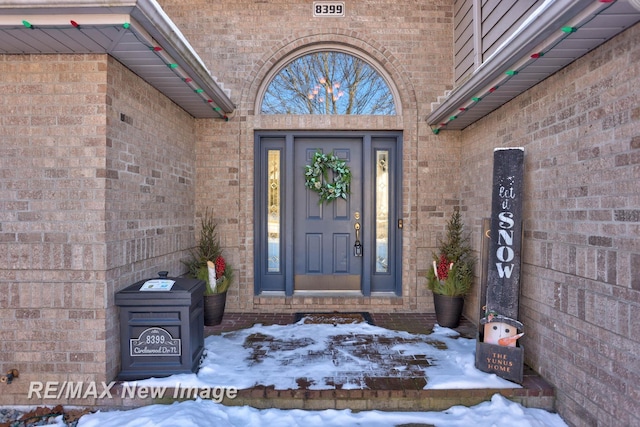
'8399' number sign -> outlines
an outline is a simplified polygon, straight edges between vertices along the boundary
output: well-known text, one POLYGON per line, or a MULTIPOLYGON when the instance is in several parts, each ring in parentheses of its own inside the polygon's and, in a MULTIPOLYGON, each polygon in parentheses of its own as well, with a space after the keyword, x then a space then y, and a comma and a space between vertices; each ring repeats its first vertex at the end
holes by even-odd
POLYGON ((314 17, 345 17, 345 2, 339 2, 317 1, 313 3, 314 13, 314 17))

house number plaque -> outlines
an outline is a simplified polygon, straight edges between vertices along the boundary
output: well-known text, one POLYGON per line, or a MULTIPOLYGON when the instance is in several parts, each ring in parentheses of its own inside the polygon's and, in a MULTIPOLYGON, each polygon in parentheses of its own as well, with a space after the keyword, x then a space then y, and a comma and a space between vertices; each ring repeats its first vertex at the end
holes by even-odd
POLYGON ((138 339, 130 339, 130 356, 181 356, 181 340, 173 338, 167 330, 157 327, 152 327, 144 330, 140 335, 138 339))
POLYGON ((345 2, 340 2, 318 1, 313 3, 313 17, 345 17, 345 2))

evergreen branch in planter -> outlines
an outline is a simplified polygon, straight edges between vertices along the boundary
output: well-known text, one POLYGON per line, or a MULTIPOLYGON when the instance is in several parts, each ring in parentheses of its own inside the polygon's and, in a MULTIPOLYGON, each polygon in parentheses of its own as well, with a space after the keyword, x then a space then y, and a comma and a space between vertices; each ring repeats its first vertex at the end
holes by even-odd
POLYGON ((471 289, 474 277, 473 272, 476 260, 470 244, 470 237, 462 232, 464 227, 459 211, 455 210, 447 224, 447 231, 445 239, 441 241, 438 252, 433 254, 432 268, 427 271, 428 288, 434 293, 451 297, 465 296, 471 289))
POLYGON ((207 208, 201 219, 201 224, 200 233, 197 245, 190 250, 191 259, 183 262, 187 269, 187 276, 205 281, 206 285, 205 295, 225 292, 229 287, 233 279, 233 269, 222 256, 222 252, 217 231, 217 224, 210 211, 207 208), (215 264, 217 282, 215 285, 210 283, 208 271, 208 264, 209 260, 215 264))

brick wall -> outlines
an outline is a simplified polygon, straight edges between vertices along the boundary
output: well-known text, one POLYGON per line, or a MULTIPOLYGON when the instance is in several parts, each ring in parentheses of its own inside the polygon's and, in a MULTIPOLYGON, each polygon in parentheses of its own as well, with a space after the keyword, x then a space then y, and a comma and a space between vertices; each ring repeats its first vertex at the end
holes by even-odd
MULTIPOLYGON (((0 371, 19 368, 21 378, 10 386, 4 386, 0 398, 0 404, 38 404, 26 399, 30 381, 110 381, 117 374, 119 359, 118 321, 113 301, 117 290, 142 278, 152 276, 161 268, 177 275, 183 271, 180 261, 185 255, 185 249, 193 245, 194 165, 194 132, 193 119, 114 60, 102 55, 28 55, 22 56, 0 55, 1 92, 0 120, 0 371)), ((92 404, 87 400, 72 403, 92 404)))
POLYGON ((0 60, 2 102, 0 106, 0 159, 2 174, 0 180, 0 368, 19 368, 22 380, 2 389, 0 404, 24 403, 29 381, 42 379, 61 380, 71 375, 81 378, 89 378, 104 373, 105 357, 104 329, 105 261, 104 197, 105 187, 98 174, 104 170, 105 144, 105 127, 106 64, 104 56, 69 57, 57 55, 3 56, 0 60))
POLYGON ((199 216, 206 207, 212 208, 218 220, 221 239, 227 255, 236 268, 236 282, 228 292, 227 310, 285 311, 294 312, 310 306, 331 310, 352 309, 355 300, 362 309, 381 312, 433 311, 433 303, 424 275, 431 262, 431 255, 454 207, 460 206, 458 177, 450 172, 458 168, 460 146, 459 135, 434 136, 423 120, 430 110, 430 102, 452 86, 453 68, 451 55, 453 6, 449 0, 424 2, 417 7, 415 2, 370 0, 346 3, 346 18, 314 18, 311 2, 258 2, 247 0, 227 2, 192 1, 187 9, 179 0, 162 0, 161 5, 216 75, 231 91, 232 99, 239 104, 236 114, 229 122, 198 121, 196 212, 199 216), (274 130, 302 129, 319 130, 403 130, 403 292, 401 298, 379 297, 362 299, 254 297, 253 258, 253 198, 254 132, 267 129, 274 130), (290 55, 321 43, 341 47, 364 57, 384 71, 399 94, 400 115, 387 117, 306 116, 269 116, 257 114, 257 105, 261 87, 268 83, 269 74, 290 55))
POLYGON ((195 122, 192 117, 110 57, 108 63, 108 85, 106 103, 107 136, 106 140, 105 199, 107 309, 106 324, 107 379, 118 374, 119 342, 117 310, 114 304, 114 295, 119 290, 144 278, 157 277, 157 271, 167 270, 171 276, 182 275, 186 270, 180 262, 188 256, 187 250, 194 245, 195 155, 195 122))
POLYGON ((640 322, 637 315, 640 311, 640 127, 639 86, 640 26, 636 26, 544 81, 491 115, 462 131, 462 197, 478 234, 481 218, 490 215, 490 187, 493 147, 525 147, 524 240, 520 308, 520 316, 525 326, 525 361, 557 387, 557 410, 570 425, 640 425, 640 354, 640 322))

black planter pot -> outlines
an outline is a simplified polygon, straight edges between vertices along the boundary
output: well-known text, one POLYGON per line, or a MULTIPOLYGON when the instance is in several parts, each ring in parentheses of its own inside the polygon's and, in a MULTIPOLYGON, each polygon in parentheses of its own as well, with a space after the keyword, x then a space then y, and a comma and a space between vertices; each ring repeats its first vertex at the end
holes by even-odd
POLYGON ((219 325, 222 321, 223 316, 226 303, 227 292, 225 292, 216 294, 204 295, 204 325, 209 326, 214 326, 219 325))
POLYGON ((449 328, 454 328, 459 325, 464 305, 464 297, 452 297, 433 293, 437 323, 441 326, 449 328))

